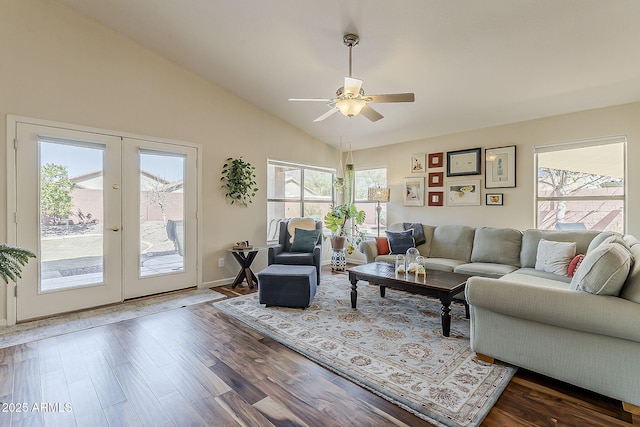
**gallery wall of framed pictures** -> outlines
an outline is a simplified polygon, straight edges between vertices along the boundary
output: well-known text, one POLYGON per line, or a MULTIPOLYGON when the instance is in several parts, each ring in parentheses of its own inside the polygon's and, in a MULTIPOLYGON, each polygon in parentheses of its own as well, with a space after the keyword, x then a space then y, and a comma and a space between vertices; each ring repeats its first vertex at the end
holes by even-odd
MULTIPOLYGON (((504 206, 504 193, 497 193, 486 191, 482 194, 482 178, 476 177, 482 175, 482 147, 474 148, 442 152, 412 154, 410 159, 411 177, 403 179, 403 205, 408 206, 424 206, 425 197, 428 206, 481 206, 483 198, 485 206, 504 206)), ((484 175, 484 189, 509 188, 516 188, 516 145, 484 149, 485 162, 484 175)))

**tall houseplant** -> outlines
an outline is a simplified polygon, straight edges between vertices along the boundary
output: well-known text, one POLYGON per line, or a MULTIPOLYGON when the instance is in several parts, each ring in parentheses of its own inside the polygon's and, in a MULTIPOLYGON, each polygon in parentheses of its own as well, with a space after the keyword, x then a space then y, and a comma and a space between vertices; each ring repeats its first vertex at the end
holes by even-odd
POLYGON ((35 258, 35 254, 28 250, 4 244, 0 244, 0 277, 7 284, 11 281, 15 281, 21 277, 22 267, 27 264, 30 258, 35 258))
POLYGON ((359 226, 364 223, 366 216, 365 210, 357 210, 354 204, 345 204, 341 205, 333 206, 324 218, 324 224, 332 233, 331 240, 332 248, 337 249, 342 249, 346 246, 347 251, 350 255, 355 250, 355 246, 359 244, 365 237, 365 233, 359 230, 359 226))
POLYGON ((248 162, 244 161, 241 156, 240 158, 227 158, 226 162, 223 166, 221 181, 223 182, 222 188, 226 191, 225 197, 229 199, 232 205, 237 202, 246 206, 248 203, 252 203, 252 199, 258 190, 257 184, 255 180, 255 167, 248 162))

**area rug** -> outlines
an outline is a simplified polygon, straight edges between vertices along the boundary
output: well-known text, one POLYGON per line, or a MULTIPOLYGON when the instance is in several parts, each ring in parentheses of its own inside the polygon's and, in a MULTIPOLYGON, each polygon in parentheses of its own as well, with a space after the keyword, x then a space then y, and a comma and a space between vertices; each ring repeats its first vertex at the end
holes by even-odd
POLYGON ((130 301, 120 304, 72 313, 50 318, 17 324, 12 326, 0 327, 0 348, 3 348, 86 329, 144 316, 160 312, 179 308, 195 304, 217 300, 226 297, 220 293, 207 288, 161 295, 148 298, 130 301))
POLYGON ((469 324, 462 305, 452 305, 452 321, 450 337, 442 337, 440 317, 440 305, 439 300, 388 289, 385 298, 380 297, 378 287, 360 281, 358 288, 358 308, 353 310, 350 303, 350 283, 345 275, 325 275, 312 304, 306 310, 287 308, 269 307, 259 304, 257 293, 213 303, 215 307, 247 324, 251 327, 428 421, 440 426, 472 426, 479 425, 516 372, 515 368, 501 364, 489 364, 478 360, 470 349, 469 324))

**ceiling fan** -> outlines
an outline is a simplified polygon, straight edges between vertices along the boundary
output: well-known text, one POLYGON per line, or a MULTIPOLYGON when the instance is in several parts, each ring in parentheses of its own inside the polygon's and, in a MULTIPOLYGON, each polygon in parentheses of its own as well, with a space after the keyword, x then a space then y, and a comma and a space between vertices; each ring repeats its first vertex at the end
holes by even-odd
POLYGON ((349 49, 349 74, 344 81, 344 86, 337 90, 335 98, 292 98, 288 101, 298 101, 327 102, 332 108, 328 111, 314 120, 314 122, 319 122, 339 111, 345 116, 352 117, 361 113, 371 121, 374 122, 383 118, 381 114, 368 105, 372 103, 414 102, 415 98, 414 93, 383 94, 381 95, 365 95, 362 85, 363 81, 352 77, 352 48, 359 43, 359 36, 352 34, 346 34, 343 38, 343 42, 349 49))

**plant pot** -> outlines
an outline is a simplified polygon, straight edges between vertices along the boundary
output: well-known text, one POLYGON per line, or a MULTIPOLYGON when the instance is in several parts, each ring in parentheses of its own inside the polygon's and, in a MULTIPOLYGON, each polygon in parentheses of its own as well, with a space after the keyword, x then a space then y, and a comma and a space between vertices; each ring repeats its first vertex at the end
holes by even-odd
POLYGON ((345 248, 346 238, 345 236, 335 237, 335 236, 330 238, 331 246, 333 250, 342 250, 345 248))

